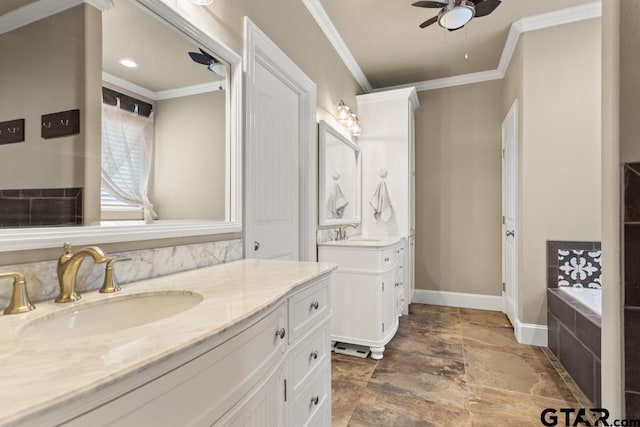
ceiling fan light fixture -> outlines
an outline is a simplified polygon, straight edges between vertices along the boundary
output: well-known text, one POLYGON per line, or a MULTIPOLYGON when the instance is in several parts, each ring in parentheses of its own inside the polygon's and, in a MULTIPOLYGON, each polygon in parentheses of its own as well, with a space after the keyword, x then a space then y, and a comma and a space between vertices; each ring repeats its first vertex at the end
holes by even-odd
POLYGON ((441 27, 452 30, 459 29, 468 23, 475 15, 475 9, 473 3, 463 0, 456 4, 448 6, 447 8, 443 9, 438 18, 438 23, 441 27))

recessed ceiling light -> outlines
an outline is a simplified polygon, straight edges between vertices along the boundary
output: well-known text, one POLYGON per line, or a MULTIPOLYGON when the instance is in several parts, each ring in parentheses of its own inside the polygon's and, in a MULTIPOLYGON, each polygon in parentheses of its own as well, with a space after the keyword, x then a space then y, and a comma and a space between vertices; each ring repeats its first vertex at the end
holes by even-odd
POLYGON ((118 62, 122 65, 129 68, 134 68, 138 66, 137 63, 130 59, 122 59, 118 62))
POLYGON ((207 5, 212 3, 214 1, 212 0, 191 0, 192 3, 199 5, 207 5))

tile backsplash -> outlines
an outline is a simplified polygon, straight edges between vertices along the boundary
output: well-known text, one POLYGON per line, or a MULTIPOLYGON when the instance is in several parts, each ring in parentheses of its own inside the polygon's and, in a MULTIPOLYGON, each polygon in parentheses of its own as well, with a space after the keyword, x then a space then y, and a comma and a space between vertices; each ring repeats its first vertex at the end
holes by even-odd
POLYGON ((0 189, 0 228, 46 226, 71 225, 82 225, 83 188, 68 188, 30 189, 0 189))
MULTIPOLYGON (((109 257, 130 257, 132 261, 116 263, 114 267, 118 283, 122 284, 188 270, 224 263, 241 259, 243 255, 243 248, 242 239, 211 242, 115 253, 110 253, 109 257)), ((39 262, 14 265, 0 266, 0 272, 15 271, 22 273, 25 277, 30 298, 34 302, 50 300, 56 297, 59 291, 57 276, 57 260, 39 262)), ((105 264, 96 265, 88 258, 82 264, 78 274, 77 291, 82 292, 100 289, 104 278, 105 264)), ((12 289, 9 282, 0 287, 0 307, 4 307, 8 304, 12 289)))
POLYGON ((602 285, 601 278, 602 269, 601 260, 601 242, 596 242, 547 241, 547 257, 548 261, 547 266, 548 273, 547 278, 549 288, 564 287, 562 286, 584 288, 601 289, 602 285))

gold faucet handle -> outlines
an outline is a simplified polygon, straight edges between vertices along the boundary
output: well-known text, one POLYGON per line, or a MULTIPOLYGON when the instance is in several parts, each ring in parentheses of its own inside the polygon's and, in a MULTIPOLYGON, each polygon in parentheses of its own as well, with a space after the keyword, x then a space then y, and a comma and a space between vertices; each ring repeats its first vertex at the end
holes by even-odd
POLYGON ((26 282, 22 274, 15 272, 6 272, 4 273, 0 273, 0 279, 5 278, 13 278, 13 290, 10 302, 6 309, 4 310, 4 314, 15 314, 27 312, 36 309, 29 299, 26 287, 26 282))
POLYGON ((116 262, 127 261, 131 261, 131 258, 127 257, 122 257, 120 258, 111 258, 107 259, 106 264, 105 276, 103 284, 99 291, 101 293, 111 293, 119 291, 121 289, 117 282, 115 275, 113 266, 116 262))

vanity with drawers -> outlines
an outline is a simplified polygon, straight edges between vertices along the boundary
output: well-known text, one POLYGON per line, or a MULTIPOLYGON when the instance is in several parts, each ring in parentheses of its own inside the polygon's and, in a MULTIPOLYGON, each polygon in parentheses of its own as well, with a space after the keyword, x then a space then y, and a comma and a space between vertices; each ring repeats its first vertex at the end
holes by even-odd
POLYGON ((382 359, 385 346, 394 336, 398 327, 398 317, 402 315, 406 302, 404 284, 404 238, 385 238, 375 239, 358 238, 321 243, 318 247, 320 261, 338 264, 338 269, 333 273, 331 283, 331 306, 333 311, 331 323, 331 341, 354 344, 370 347, 372 359, 382 359))

